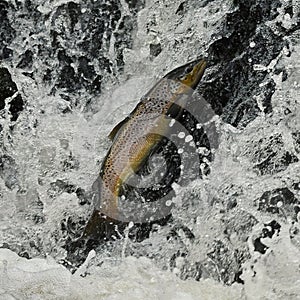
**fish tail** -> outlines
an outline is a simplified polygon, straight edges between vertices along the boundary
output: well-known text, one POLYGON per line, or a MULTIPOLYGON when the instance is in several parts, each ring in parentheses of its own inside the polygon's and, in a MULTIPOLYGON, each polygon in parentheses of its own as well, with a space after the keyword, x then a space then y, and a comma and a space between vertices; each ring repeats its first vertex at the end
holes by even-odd
POLYGON ((89 220, 87 224, 81 237, 74 241, 68 241, 64 247, 67 251, 67 257, 61 263, 66 267, 73 273, 77 270, 80 265, 85 261, 89 253, 89 252, 108 240, 112 240, 116 239, 121 238, 125 228, 126 228, 127 224, 117 220, 111 218, 106 216, 98 210, 95 210, 89 220))
POLYGON ((86 238, 98 240, 108 240, 114 237, 118 238, 119 236, 119 230, 122 231, 123 226, 125 229, 126 225, 123 222, 119 221, 107 216, 99 211, 100 210, 95 210, 89 220, 87 224, 83 233, 82 237, 86 239, 86 238))

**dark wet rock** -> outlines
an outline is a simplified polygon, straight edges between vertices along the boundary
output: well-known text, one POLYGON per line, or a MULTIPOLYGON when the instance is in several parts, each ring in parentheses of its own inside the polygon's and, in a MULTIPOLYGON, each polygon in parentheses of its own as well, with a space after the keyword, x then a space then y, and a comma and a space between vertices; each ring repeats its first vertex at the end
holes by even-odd
POLYGON ((80 237, 80 233, 85 225, 86 225, 86 220, 85 222, 84 218, 76 216, 66 216, 61 222, 61 229, 64 235, 66 235, 71 239, 76 239, 80 237))
POLYGON ((8 18, 8 11, 10 8, 10 6, 7 1, 1 0, 0 3, 0 21, 1 19, 0 26, 0 60, 2 59, 6 59, 12 56, 13 52, 11 48, 9 48, 10 43, 11 43, 15 36, 15 31, 12 27, 8 18))
POLYGON ((32 79, 34 79, 34 73, 32 72, 22 72, 23 75, 28 77, 32 79))
POLYGON ((30 259, 31 258, 29 254, 26 250, 22 250, 24 251, 21 251, 17 254, 21 257, 25 257, 23 258, 30 259))
POLYGON ((85 57, 83 56, 81 57, 79 57, 78 61, 79 63, 78 68, 78 72, 79 76, 86 79, 90 79, 94 78, 96 74, 92 66, 91 65, 91 61, 85 57))
POLYGON ((55 197, 65 192, 68 193, 74 193, 76 190, 76 186, 74 185, 59 179, 58 179, 54 182, 50 183, 50 190, 49 188, 48 193, 51 197, 55 197))
POLYGON ((180 239, 182 238, 179 233, 180 229, 184 234, 185 238, 190 239, 188 240, 193 240, 195 237, 192 231, 187 227, 183 225, 178 225, 174 226, 167 236, 167 240, 171 239, 169 238, 176 239, 180 239))
POLYGON ((17 66, 17 68, 25 69, 26 68, 31 68, 33 63, 33 52, 31 50, 27 50, 20 56, 20 60, 17 66))
POLYGON ((261 238, 259 237, 260 238, 256 238, 253 243, 254 247, 254 251, 258 252, 262 254, 265 254, 268 248, 266 245, 261 242, 261 238))
POLYGON ((145 0, 126 0, 124 1, 128 4, 129 8, 134 9, 132 10, 137 11, 143 8, 145 4, 145 0))
POLYGON ((176 253, 174 253, 170 259, 169 264, 172 271, 176 266, 176 260, 178 257, 182 257, 182 258, 186 257, 186 253, 183 252, 182 254, 182 252, 178 250, 176 253))
POLYGON ((54 86, 60 89, 65 89, 69 92, 73 92, 79 89, 83 88, 92 93, 96 93, 100 91, 101 84, 100 82, 104 74, 108 74, 112 73, 112 65, 116 63, 118 70, 122 70, 123 63, 123 48, 131 46, 131 37, 130 32, 135 21, 134 6, 131 9, 133 13, 133 17, 129 18, 125 16, 119 26, 118 22, 121 16, 120 8, 121 4, 118 0, 114 0, 106 3, 99 1, 80 4, 72 2, 59 6, 56 11, 53 18, 53 30, 50 32, 54 49, 59 49, 65 52, 64 57, 58 57, 62 67, 58 70, 59 76, 54 86), (116 54, 115 61, 111 61, 108 57, 108 52, 110 40, 113 34, 115 39, 114 50, 116 54), (61 30, 57 30, 56 22, 59 22, 60 18, 64 19, 71 26, 61 30), (84 56, 77 57, 66 47, 60 42, 61 40, 68 45, 84 54, 84 56), (76 71, 72 66, 78 65, 76 71), (97 74, 96 69, 102 70, 97 74), (118 30, 114 30, 118 26, 118 30))
POLYGON ((282 5, 278 0, 274 1, 264 1, 252 0, 250 1, 234 1, 236 8, 232 13, 227 14, 224 26, 220 33, 222 37, 211 44, 208 50, 208 57, 209 65, 205 75, 204 82, 200 85, 199 90, 206 100, 210 103, 217 114, 222 114, 223 120, 234 126, 244 126, 254 119, 260 113, 260 109, 254 96, 261 95, 264 112, 268 113, 272 111, 271 102, 271 98, 275 90, 275 83, 269 76, 267 71, 254 70, 253 65, 256 64, 269 65, 272 60, 277 57, 286 44, 282 35, 275 34, 264 22, 272 20, 278 15, 277 8, 282 5), (265 86, 258 86, 262 82, 266 82, 265 86), (249 47, 251 42, 255 43, 253 47, 249 47))
POLYGON ((200 261, 193 262, 189 261, 188 251, 184 252, 178 250, 172 257, 170 263, 170 268, 176 268, 176 259, 179 257, 184 260, 180 270, 180 278, 184 280, 187 279, 193 279, 198 281, 201 279, 212 278, 225 284, 231 284, 235 282, 242 283, 242 281, 239 277, 242 272, 242 265, 250 255, 246 248, 244 249, 235 249, 220 239, 212 241, 210 249, 207 253, 207 259, 200 261))
POLYGON ((287 188, 280 188, 273 190, 264 192, 262 196, 256 201, 258 206, 258 209, 264 211, 272 213, 280 213, 280 211, 284 210, 285 214, 290 212, 294 212, 294 204, 299 204, 298 200, 291 191, 287 188))
POLYGON ((278 235, 280 231, 281 226, 276 220, 272 220, 271 222, 263 224, 265 225, 265 227, 262 231, 262 236, 263 238, 267 237, 271 238, 276 234, 278 235))
POLYGON ((0 177, 4 180, 5 184, 6 187, 11 190, 18 186, 19 184, 19 182, 17 176, 17 167, 14 159, 8 155, 2 155, 0 158, 0 177))
POLYGON ((184 10, 186 3, 185 1, 184 1, 180 3, 175 13, 176 14, 182 14, 184 10))
POLYGON ((197 262, 193 263, 186 263, 183 267, 183 269, 180 276, 181 278, 181 279, 185 280, 191 278, 197 281, 201 281, 199 280, 204 277, 205 271, 204 267, 201 262, 197 262))
POLYGON ((86 192, 84 189, 73 184, 71 184, 63 180, 59 179, 58 179, 54 182, 50 183, 50 187, 47 192, 50 197, 56 197, 60 195, 65 192, 70 194, 75 193, 79 200, 79 204, 81 205, 90 204, 92 198, 90 193, 86 192))
MULTIPOLYGON (((10 16, 14 16, 14 27, 23 28, 22 32, 29 35, 16 38, 32 41, 24 44, 24 51, 19 57, 16 67, 24 70, 23 74, 33 79, 39 74, 44 74, 42 78, 49 88, 49 92, 54 93, 66 92, 74 95, 78 101, 73 101, 70 106, 77 105, 83 101, 78 95, 79 92, 86 92, 93 95, 100 92, 103 78, 115 75, 123 70, 123 49, 132 47, 132 39, 131 34, 136 22, 136 14, 144 5, 143 1, 132 0, 128 1, 130 16, 121 14, 123 4, 118 0, 106 2, 100 1, 86 1, 79 3, 72 1, 53 7, 50 19, 50 14, 39 7, 35 2, 28 0, 21 2, 17 2, 13 5, 1 0, 0 5, 0 32, 1 36, 0 43, 0 58, 9 58, 12 54, 10 46, 16 36, 16 31, 12 28, 10 16), (113 49, 114 56, 109 53, 113 49)), ((90 102, 85 107, 88 111, 90 102)))
MULTIPOLYGON (((170 215, 158 220, 145 223, 141 224, 134 224, 134 225, 130 230, 128 236, 131 239, 136 242, 141 242, 146 239, 149 238, 150 233, 155 231, 157 226, 164 226, 167 224, 171 223, 172 218, 170 215)), ((124 229, 126 228, 122 225, 124 224, 119 224, 118 227, 120 233, 124 235, 124 229)))
POLYGON ((67 65, 62 68, 60 73, 57 86, 60 88, 62 88, 68 92, 72 91, 72 90, 76 89, 77 84, 78 82, 78 78, 75 73, 75 71, 73 67, 69 65, 67 65))
POLYGON ((230 210, 236 207, 237 205, 237 200, 233 198, 231 199, 229 199, 228 203, 227 201, 226 209, 229 210, 230 210))
POLYGON ((79 200, 79 204, 82 205, 89 204, 91 203, 91 199, 92 199, 91 195, 88 193, 83 189, 79 187, 78 187, 75 192, 79 200))
POLYGON ((244 271, 240 270, 236 273, 235 272, 234 282, 235 282, 239 284, 244 284, 244 280, 240 278, 242 277, 239 276, 241 276, 243 272, 244 271))
POLYGON ((74 170, 78 170, 79 166, 80 166, 80 162, 74 157, 72 153, 70 153, 68 158, 63 161, 62 164, 63 171, 71 170, 76 169, 74 170))
POLYGON ((298 222, 300 219, 299 220, 300 215, 299 217, 298 214, 300 211, 300 205, 295 205, 294 207, 295 217, 297 218, 295 218, 298 222))
POLYGON ((292 135, 294 142, 294 146, 297 153, 300 153, 300 131, 296 132, 293 132, 292 135))
POLYGON ((285 145, 281 134, 274 134, 273 136, 261 138, 260 140, 253 142, 249 142, 253 144, 249 147, 249 153, 254 164, 254 169, 261 175, 278 173, 278 172, 286 170, 289 165, 298 161, 298 158, 294 155, 286 150, 285 149, 285 145), (254 148, 250 150, 250 147, 254 148))
POLYGON ((22 98, 20 94, 19 94, 10 102, 10 106, 9 110, 11 114, 11 121, 15 121, 17 120, 20 113, 23 109, 24 107, 24 103, 22 98))
POLYGON ((17 236, 18 240, 16 241, 12 241, 8 243, 0 243, 0 248, 8 249, 16 253, 20 256, 29 259, 36 257, 42 254, 45 255, 45 254, 42 249, 41 242, 38 237, 33 237, 33 238, 26 235, 25 233, 21 234, 21 236, 17 236), (25 241, 21 244, 20 245, 19 239, 24 238, 25 235, 25 241))
MULTIPOLYGON (((125 229, 127 228, 128 224, 118 220, 112 219, 102 214, 95 210, 89 220, 86 227, 86 221, 76 216, 71 218, 71 221, 64 222, 62 225, 62 231, 67 231, 67 237, 65 245, 63 246, 67 251, 67 257, 62 263, 73 272, 77 269, 79 265, 83 263, 91 249, 96 249, 96 251, 104 251, 103 248, 110 252, 114 246, 114 242, 124 238, 125 234, 125 229), (83 232, 83 228, 85 228, 85 232, 83 235, 79 236, 83 232), (82 220, 81 222, 73 221, 78 219, 82 220)), ((133 242, 140 242, 148 238, 151 232, 153 227, 164 226, 171 221, 170 215, 159 220, 141 224, 135 224, 129 229, 128 236, 133 242)), ((67 217, 68 220, 71 217, 67 217)), ((132 256, 135 253, 131 253, 132 256)))
POLYGON ((294 184, 293 182, 292 188, 295 190, 300 190, 300 182, 295 182, 294 184))
POLYGON ((255 238, 253 242, 254 247, 254 251, 260 252, 261 254, 265 254, 268 249, 268 247, 260 240, 266 238, 271 238, 276 234, 278 235, 280 231, 281 227, 281 225, 275 220, 273 220, 269 223, 264 224, 264 227, 258 237, 255 238))
POLYGON ((299 249, 300 249, 300 226, 299 222, 293 222, 292 225, 289 230, 289 234, 291 242, 291 243, 299 249))
POLYGON ((213 277, 222 282, 226 284, 231 284, 235 281, 236 275, 241 269, 241 265, 242 261, 245 261, 244 254, 239 252, 239 250, 230 248, 224 243, 220 240, 216 240, 213 244, 213 250, 206 255, 211 259, 206 262, 206 266, 211 264, 209 271, 213 276, 213 277))
POLYGON ((159 55, 161 52, 162 51, 161 44, 150 44, 150 55, 155 57, 159 55))
POLYGON ((21 111, 23 110, 24 104, 23 100, 20 94, 14 95, 18 91, 16 83, 12 80, 11 74, 9 72, 7 68, 1 68, 0 66, 0 109, 4 109, 5 105, 5 101, 6 99, 15 95, 15 97, 11 100, 9 106, 10 104, 9 110, 11 114, 11 119, 12 121, 16 121, 21 111))

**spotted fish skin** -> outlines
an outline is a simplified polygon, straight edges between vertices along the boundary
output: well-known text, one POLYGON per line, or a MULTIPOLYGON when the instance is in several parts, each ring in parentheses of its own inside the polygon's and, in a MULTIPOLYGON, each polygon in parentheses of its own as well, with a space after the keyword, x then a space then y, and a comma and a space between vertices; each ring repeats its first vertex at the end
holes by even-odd
MULTIPOLYGON (((162 136, 166 136, 169 129, 169 123, 166 116, 170 114, 174 105, 178 107, 184 107, 188 97, 193 91, 198 84, 203 75, 206 65, 205 60, 198 60, 187 64, 172 71, 159 81, 141 100, 129 116, 114 133, 111 147, 102 164, 100 174, 93 186, 95 197, 95 209, 85 229, 83 237, 93 236, 95 238, 109 237, 114 229, 109 228, 108 224, 113 224, 120 227, 129 222, 124 221, 120 216, 119 205, 119 196, 122 185, 132 175, 142 167, 149 156, 155 149, 161 140, 162 136)), ((180 110, 175 112, 180 115, 180 110)), ((171 113, 172 117, 176 118, 176 116, 171 113)))

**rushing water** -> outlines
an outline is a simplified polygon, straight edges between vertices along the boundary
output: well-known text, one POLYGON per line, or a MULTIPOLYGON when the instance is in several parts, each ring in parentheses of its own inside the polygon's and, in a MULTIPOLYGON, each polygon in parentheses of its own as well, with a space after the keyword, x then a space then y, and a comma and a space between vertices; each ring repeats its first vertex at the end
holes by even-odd
MULTIPOLYGON (((95 14, 96 4, 62 1, 38 1, 31 2, 31 11, 22 3, 11 2, 7 17, 15 32, 10 42, 14 55, 3 59, 1 67, 8 68, 25 104, 16 121, 11 120, 10 104, 16 95, 5 101, 5 106, 1 111, 1 171, 0 190, 1 194, 0 229, 0 299, 300 299, 300 227, 299 223, 300 187, 299 165, 300 151, 300 66, 299 19, 300 5, 298 1, 279 1, 273 16, 262 21, 245 42, 245 50, 231 48, 228 55, 225 49, 236 29, 224 28, 225 15, 239 13, 234 1, 159 1, 150 0, 140 4, 125 1, 101 3, 98 13, 105 22, 86 18, 86 14, 95 14), (213 150, 213 160, 209 163, 210 173, 201 179, 194 180, 185 186, 174 185, 172 221, 165 226, 157 226, 146 240, 135 242, 127 238, 99 247, 91 252, 85 263, 73 275, 59 263, 66 255, 64 246, 68 238, 77 238, 93 208, 88 194, 111 142, 107 137, 111 129, 129 113, 143 94, 164 74, 189 60, 212 53, 210 45, 224 36, 229 39, 222 47, 224 63, 212 65, 203 81, 207 88, 211 83, 216 92, 226 80, 225 76, 219 83, 215 76, 247 54, 249 64, 254 60, 249 77, 243 79, 242 70, 229 72, 233 99, 243 99, 223 107, 223 114, 215 114, 214 119, 218 139, 213 150), (32 53, 32 63, 20 65, 20 58, 29 48, 32 53), (118 7, 118 17, 108 11, 109 3, 118 7), (101 48, 93 48, 98 42, 97 37, 101 36, 101 48), (101 89, 97 84, 97 74, 101 74, 101 89), (45 80, 46 73, 51 72, 51 80, 45 80), (102 34, 96 30, 101 22, 102 34), (269 102, 267 92, 273 89, 269 102), (240 96, 245 84, 248 89, 240 96), (70 65, 77 75, 70 72, 70 65), (238 87, 235 82, 244 82, 238 87)), ((220 103, 225 94, 223 87, 220 103)))

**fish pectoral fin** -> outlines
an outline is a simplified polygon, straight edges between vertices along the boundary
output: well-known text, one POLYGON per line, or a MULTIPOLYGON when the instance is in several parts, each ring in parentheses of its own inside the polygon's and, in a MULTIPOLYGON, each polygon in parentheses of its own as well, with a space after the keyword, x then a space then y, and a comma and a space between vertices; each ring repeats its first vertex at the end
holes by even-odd
POLYGON ((121 128, 122 126, 123 128, 123 125, 127 123, 127 121, 131 118, 127 117, 126 118, 116 125, 112 130, 108 136, 110 140, 114 140, 114 139, 121 128))
POLYGON ((168 110, 167 113, 168 116, 174 119, 176 119, 181 115, 183 108, 182 106, 175 103, 173 103, 168 110))

